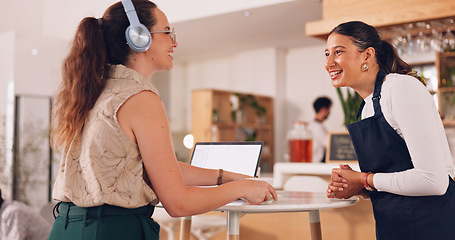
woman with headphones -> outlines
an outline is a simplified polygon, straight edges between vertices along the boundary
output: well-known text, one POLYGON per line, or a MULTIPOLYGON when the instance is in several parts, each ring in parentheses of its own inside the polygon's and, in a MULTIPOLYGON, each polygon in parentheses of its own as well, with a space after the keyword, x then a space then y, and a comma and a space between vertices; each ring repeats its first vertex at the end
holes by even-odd
POLYGON ((165 110, 157 90, 148 80, 155 72, 169 70, 173 67, 173 50, 177 45, 175 31, 170 27, 166 16, 154 3, 147 0, 123 0, 108 8, 101 19, 87 17, 81 21, 75 36, 72 47, 63 64, 63 80, 56 98, 53 115, 53 145, 62 150, 63 154, 53 193, 54 199, 61 201, 58 214, 49 239, 149 239, 159 239, 159 226, 150 216, 159 200, 170 215, 175 217, 199 214, 215 209, 239 198, 243 198, 252 204, 257 204, 277 197, 275 189, 266 182, 246 180, 247 176, 220 170, 212 170, 197 168, 176 160, 165 110), (195 185, 220 185, 212 188, 199 188, 195 185))

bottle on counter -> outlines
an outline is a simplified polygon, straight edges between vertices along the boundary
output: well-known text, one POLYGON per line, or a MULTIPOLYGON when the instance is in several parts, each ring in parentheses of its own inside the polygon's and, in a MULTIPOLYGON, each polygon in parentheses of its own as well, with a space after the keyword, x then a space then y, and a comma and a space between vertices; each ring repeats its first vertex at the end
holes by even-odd
POLYGON ((307 123, 302 121, 293 121, 293 128, 289 131, 287 135, 288 146, 289 162, 312 162, 312 136, 307 126, 307 123))
POLYGON ((215 125, 212 125, 211 130, 211 141, 213 142, 217 142, 219 138, 219 131, 217 125, 213 124, 215 125))

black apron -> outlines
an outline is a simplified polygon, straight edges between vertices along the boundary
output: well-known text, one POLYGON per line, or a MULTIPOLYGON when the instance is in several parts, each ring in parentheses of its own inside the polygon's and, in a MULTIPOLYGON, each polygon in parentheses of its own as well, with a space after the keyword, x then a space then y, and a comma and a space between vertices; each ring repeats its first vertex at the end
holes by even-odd
MULTIPOLYGON (((455 239, 455 183, 449 175, 449 186, 447 192, 441 196, 405 196, 376 191, 368 192, 373 206, 373 210, 376 223, 376 236, 378 240, 402 240, 455 239)), ((388 123, 384 118, 379 101, 383 80, 386 74, 382 68, 378 73, 375 84, 375 89, 373 95, 374 116, 352 123, 347 126, 356 152, 361 172, 384 173, 398 172, 413 168, 411 158, 405 141, 388 123)), ((358 119, 366 102, 362 102, 357 115, 358 119)))

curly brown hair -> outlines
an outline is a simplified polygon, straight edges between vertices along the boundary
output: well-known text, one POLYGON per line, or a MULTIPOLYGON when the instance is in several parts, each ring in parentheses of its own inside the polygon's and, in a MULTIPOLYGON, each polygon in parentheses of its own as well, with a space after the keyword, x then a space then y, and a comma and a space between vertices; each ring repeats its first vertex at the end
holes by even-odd
MULTIPOLYGON (((81 133, 83 128, 86 117, 95 104, 105 85, 107 73, 110 65, 122 64, 126 63, 131 52, 130 48, 126 43, 125 30, 130 25, 121 2, 117 2, 108 8, 101 19, 97 19, 93 17, 87 17, 82 20, 78 27, 69 53, 63 62, 62 71, 62 81, 56 96, 52 117, 52 129, 51 133, 52 145, 57 148, 67 148, 77 133, 81 133)), ((156 21, 151 9, 157 8, 156 4, 147 0, 132 0, 134 5, 140 22, 150 29, 155 25, 156 21)))

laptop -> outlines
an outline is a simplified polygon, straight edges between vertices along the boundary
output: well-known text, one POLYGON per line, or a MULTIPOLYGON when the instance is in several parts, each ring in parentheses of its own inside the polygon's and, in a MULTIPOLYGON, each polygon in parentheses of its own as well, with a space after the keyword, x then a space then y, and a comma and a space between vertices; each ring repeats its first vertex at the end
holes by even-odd
POLYGON ((214 169, 219 169, 247 175, 255 177, 256 176, 263 145, 263 142, 197 142, 194 147, 191 159, 191 165, 203 168, 214 169))

